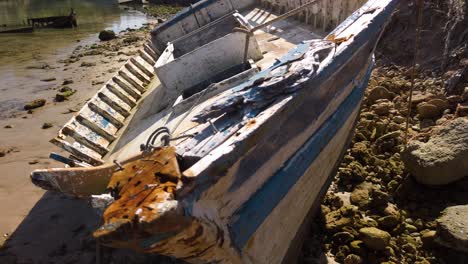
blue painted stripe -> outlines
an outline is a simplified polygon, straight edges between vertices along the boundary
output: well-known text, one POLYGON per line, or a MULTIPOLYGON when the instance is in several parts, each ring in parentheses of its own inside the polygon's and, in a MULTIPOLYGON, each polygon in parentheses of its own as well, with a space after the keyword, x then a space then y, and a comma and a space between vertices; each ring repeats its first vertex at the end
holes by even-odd
POLYGON ((271 212, 288 193, 293 186, 304 174, 308 167, 309 167, 348 119, 353 111, 359 106, 368 83, 373 66, 371 63, 368 68, 361 87, 355 87, 351 93, 338 108, 335 112, 304 145, 301 149, 296 152, 281 169, 270 178, 233 216, 234 221, 230 225, 231 236, 236 247, 241 249, 264 221, 269 216, 271 212))

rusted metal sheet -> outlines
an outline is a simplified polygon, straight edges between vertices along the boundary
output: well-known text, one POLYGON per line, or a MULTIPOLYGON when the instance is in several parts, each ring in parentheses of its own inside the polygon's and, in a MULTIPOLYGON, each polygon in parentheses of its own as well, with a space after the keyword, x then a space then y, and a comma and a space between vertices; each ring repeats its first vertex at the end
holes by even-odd
POLYGON ((135 161, 122 165, 121 169, 113 174, 107 187, 117 198, 104 212, 104 224, 93 234, 102 243, 109 246, 126 247, 143 250, 147 249, 141 243, 152 236, 176 233, 187 227, 191 222, 190 218, 184 216, 183 209, 174 198, 174 193, 181 176, 175 153, 175 147, 164 147, 135 161))

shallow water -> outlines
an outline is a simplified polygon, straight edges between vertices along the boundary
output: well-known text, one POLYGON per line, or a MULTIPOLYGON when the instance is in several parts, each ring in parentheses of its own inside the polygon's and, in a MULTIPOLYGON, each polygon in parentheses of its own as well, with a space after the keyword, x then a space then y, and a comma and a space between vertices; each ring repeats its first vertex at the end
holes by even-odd
POLYGON ((20 105, 24 94, 31 93, 41 89, 41 84, 33 74, 33 70, 27 69, 30 65, 53 64, 59 59, 70 52, 78 45, 86 45, 97 41, 98 32, 104 29, 112 29, 117 33, 128 28, 138 28, 148 21, 147 16, 138 10, 141 6, 126 7, 117 4, 117 0, 0 0, 0 25, 21 25, 29 17, 38 17, 62 15, 68 15, 72 7, 77 15, 78 28, 72 29, 37 29, 34 33, 11 34, 0 34, 0 112, 4 112, 3 117, 6 111, 1 111, 20 105))

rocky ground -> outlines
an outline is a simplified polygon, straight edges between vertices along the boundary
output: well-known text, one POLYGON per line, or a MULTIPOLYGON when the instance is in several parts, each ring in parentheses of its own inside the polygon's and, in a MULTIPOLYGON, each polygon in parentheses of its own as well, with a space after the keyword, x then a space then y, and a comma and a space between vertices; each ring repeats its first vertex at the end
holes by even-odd
MULTIPOLYGON (((315 263, 320 253, 320 249, 328 252, 328 256, 340 263, 461 263, 468 260, 467 256, 454 250, 448 250, 436 242, 438 225, 436 220, 447 206, 468 204, 468 179, 452 183, 460 178, 445 179, 444 185, 428 186, 417 182, 414 176, 409 173, 401 157, 401 153, 405 148, 404 139, 410 79, 407 68, 391 67, 379 67, 374 71, 362 109, 355 136, 334 180, 321 206, 320 215, 314 222, 311 240, 305 243, 303 263, 315 263)), ((460 116, 468 114, 459 104, 463 100, 461 95, 444 96, 441 92, 442 80, 421 75, 417 79, 413 100, 414 106, 410 120, 409 135, 411 144, 418 140, 429 141, 432 135, 431 131, 455 122, 457 127, 467 128, 468 119, 460 116)), ((464 139, 464 153, 460 153, 462 159, 467 159, 468 135, 466 129, 464 139)), ((466 103, 468 90, 464 94, 466 103)))
POLYGON ((468 8, 465 1, 425 1, 421 48, 418 63, 409 121, 408 144, 405 144, 406 118, 409 111, 408 105, 411 83, 411 64, 414 54, 416 10, 412 0, 401 4, 377 50, 378 61, 365 96, 354 138, 322 203, 319 214, 313 221, 310 235, 303 248, 301 263, 454 263, 468 263, 468 180, 467 176, 468 168, 468 35, 466 31, 468 8))

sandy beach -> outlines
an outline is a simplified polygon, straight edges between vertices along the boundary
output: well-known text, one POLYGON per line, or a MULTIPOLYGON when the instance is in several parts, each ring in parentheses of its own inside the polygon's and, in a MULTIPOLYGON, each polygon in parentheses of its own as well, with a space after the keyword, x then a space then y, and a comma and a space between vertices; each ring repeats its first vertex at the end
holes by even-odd
POLYGON ((51 253, 65 243, 68 251, 78 250, 84 254, 81 248, 83 241, 91 239, 89 235, 97 226, 99 217, 92 210, 85 201, 71 199, 55 194, 47 193, 30 182, 29 175, 32 170, 39 168, 48 168, 64 166, 48 158, 50 152, 65 153, 60 149, 48 142, 57 132, 107 80, 111 78, 120 67, 145 43, 149 30, 155 26, 155 20, 139 29, 122 32, 112 41, 101 42, 95 37, 78 42, 69 48, 69 53, 43 58, 24 66, 24 78, 20 78, 21 82, 2 84, 2 98, 22 98, 23 102, 14 103, 9 107, 3 106, 0 122, 0 149, 1 153, 0 162, 1 179, 0 186, 0 209, 2 213, 0 220, 0 243, 4 244, 7 239, 12 238, 6 246, 13 249, 11 253, 26 263, 43 261, 53 259, 51 253), (46 104, 42 107, 29 111, 18 109, 25 102, 38 99, 46 99, 46 104), (55 96, 65 86, 77 91, 64 102, 56 101, 55 96), (63 235, 69 232, 80 233, 79 239, 73 235, 63 235), (89 232, 81 232, 87 228, 89 232))

